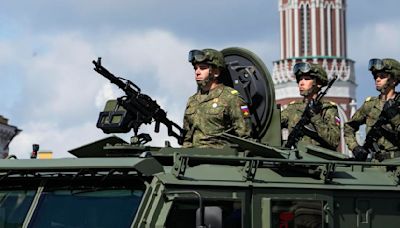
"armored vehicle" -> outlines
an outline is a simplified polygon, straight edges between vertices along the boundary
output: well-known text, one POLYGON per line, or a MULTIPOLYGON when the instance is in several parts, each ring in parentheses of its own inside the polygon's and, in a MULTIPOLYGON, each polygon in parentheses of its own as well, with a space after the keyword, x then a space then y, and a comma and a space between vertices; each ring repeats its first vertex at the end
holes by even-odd
POLYGON ((135 132, 130 142, 113 135, 69 151, 77 158, 44 160, 36 159, 9 159, 0 161, 0 192, 1 196, 0 227, 121 227, 156 228, 221 227, 265 228, 272 227, 286 228, 293 227, 398 227, 400 223, 400 189, 399 184, 400 164, 398 160, 387 160, 381 163, 357 162, 337 152, 310 145, 300 145, 295 149, 288 149, 281 146, 280 111, 275 103, 273 83, 266 67, 254 53, 241 48, 228 48, 223 51, 227 65, 225 83, 237 89, 251 106, 254 139, 248 140, 226 134, 220 135, 232 143, 222 149, 172 147, 168 141, 163 148, 145 145, 152 139, 149 135, 139 132, 141 124, 156 122, 156 132, 161 123, 167 126, 170 135, 181 141, 180 127, 168 119, 165 112, 147 95, 140 93, 140 89, 132 82, 116 77, 102 67, 100 59, 94 62, 96 71, 107 78, 126 92, 126 96, 107 102, 105 109, 100 113, 97 126, 107 133, 135 132))

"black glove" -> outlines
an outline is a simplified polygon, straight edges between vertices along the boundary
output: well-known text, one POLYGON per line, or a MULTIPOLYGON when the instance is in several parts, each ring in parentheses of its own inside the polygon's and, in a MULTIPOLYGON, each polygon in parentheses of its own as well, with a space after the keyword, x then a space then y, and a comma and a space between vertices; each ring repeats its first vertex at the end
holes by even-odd
POLYGON ((306 109, 306 115, 310 118, 311 118, 315 115, 320 113, 322 109, 322 103, 320 102, 316 102, 315 100, 311 100, 308 104, 308 107, 306 109))
POLYGON ((392 99, 390 99, 386 101, 383 107, 383 108, 382 112, 385 117, 389 120, 393 118, 399 113, 400 109, 398 102, 392 99))
POLYGON ((358 146, 354 148, 353 151, 352 151, 356 161, 366 161, 366 160, 368 156, 368 152, 365 148, 361 146, 358 146))

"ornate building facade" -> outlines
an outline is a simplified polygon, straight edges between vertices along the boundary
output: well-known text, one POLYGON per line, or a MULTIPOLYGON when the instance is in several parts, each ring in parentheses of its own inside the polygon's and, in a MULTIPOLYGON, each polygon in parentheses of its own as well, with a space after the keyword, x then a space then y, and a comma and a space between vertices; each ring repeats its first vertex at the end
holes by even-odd
POLYGON ((9 150, 9 145, 11 141, 21 130, 14 126, 8 124, 8 119, 7 119, 0 115, 0 158, 4 158, 8 156, 9 150))
POLYGON ((328 93, 327 97, 338 104, 344 111, 347 117, 350 116, 352 108, 355 108, 355 93, 356 85, 355 81, 354 64, 352 60, 347 58, 346 33, 345 0, 280 0, 281 46, 280 45, 281 59, 273 63, 273 78, 275 85, 277 102, 284 107, 291 101, 296 99, 300 99, 295 77, 292 72, 292 68, 295 63, 300 61, 317 63, 322 65, 327 72, 330 79, 334 75, 339 77, 328 93))
POLYGON ((280 51, 281 59, 273 62, 273 78, 275 86, 277 103, 284 109, 290 101, 301 99, 298 89, 295 77, 292 71, 294 64, 298 62, 310 62, 322 65, 328 74, 329 80, 335 75, 338 77, 335 83, 326 95, 326 98, 337 103, 340 108, 340 112, 342 123, 348 119, 355 111, 356 107, 356 87, 354 67, 354 61, 347 58, 346 29, 346 0, 279 0, 280 22, 280 30, 281 40, 280 51))

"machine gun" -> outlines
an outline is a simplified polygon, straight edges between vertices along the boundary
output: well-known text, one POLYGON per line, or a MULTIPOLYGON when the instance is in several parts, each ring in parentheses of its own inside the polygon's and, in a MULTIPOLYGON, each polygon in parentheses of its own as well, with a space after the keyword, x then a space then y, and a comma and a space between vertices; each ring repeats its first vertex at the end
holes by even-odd
MULTIPOLYGON (((308 124, 310 122, 310 118, 306 115, 309 111, 310 107, 310 100, 307 104, 305 109, 300 119, 294 127, 288 137, 288 139, 285 145, 286 148, 288 148, 292 149, 297 143, 304 135, 304 126, 308 124)), ((337 76, 334 76, 329 82, 325 90, 319 93, 314 101, 317 105, 321 100, 326 94, 337 78, 337 76)), ((322 145, 327 143, 320 139, 322 145)))
POLYGON ((129 80, 118 77, 109 72, 106 68, 101 65, 101 58, 99 57, 97 61, 93 60, 95 66, 94 70, 106 78, 112 83, 116 85, 125 92, 125 96, 120 97, 116 101, 112 100, 107 102, 105 111, 101 112, 97 123, 97 127, 103 130, 104 133, 126 133, 133 129, 135 136, 144 141, 150 141, 151 139, 147 134, 137 134, 139 129, 142 124, 150 124, 154 118, 155 124, 155 132, 159 132, 160 123, 163 123, 167 127, 169 136, 175 137, 181 146, 183 143, 184 130, 179 125, 168 119, 166 113, 157 103, 157 102, 147 95, 141 93, 141 89, 139 87, 129 80), (179 131, 177 132, 172 128, 175 128, 179 131))

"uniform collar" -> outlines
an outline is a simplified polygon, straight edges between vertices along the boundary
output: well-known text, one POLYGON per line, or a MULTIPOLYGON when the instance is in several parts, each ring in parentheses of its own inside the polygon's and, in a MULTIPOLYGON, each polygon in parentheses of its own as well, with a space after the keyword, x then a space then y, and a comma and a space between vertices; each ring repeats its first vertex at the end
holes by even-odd
POLYGON ((203 102, 211 100, 220 96, 222 93, 224 89, 224 87, 222 83, 220 83, 213 89, 208 91, 208 94, 201 94, 201 91, 198 91, 197 96, 198 101, 203 102))

